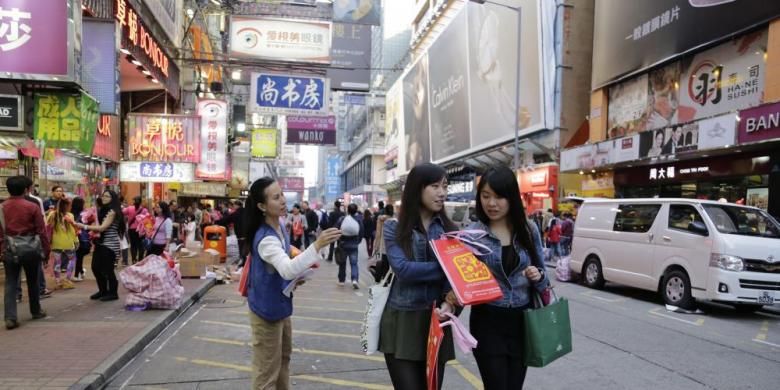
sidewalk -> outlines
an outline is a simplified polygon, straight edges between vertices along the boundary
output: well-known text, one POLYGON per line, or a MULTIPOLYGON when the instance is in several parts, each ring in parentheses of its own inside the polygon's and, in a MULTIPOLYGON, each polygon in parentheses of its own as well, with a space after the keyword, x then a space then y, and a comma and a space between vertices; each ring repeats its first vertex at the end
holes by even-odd
MULTIPOLYGON (((42 307, 48 314, 48 318, 32 321, 25 287, 24 300, 17 308, 20 327, 10 331, 0 326, 0 385, 0 389, 94 389, 99 387, 140 351, 180 314, 207 292, 214 280, 183 279, 184 295, 181 306, 176 310, 155 310, 140 312, 131 312, 124 309, 125 290, 120 286, 120 300, 109 302, 92 301, 88 297, 97 290, 95 281, 90 279, 76 284, 76 288, 72 290, 56 290, 52 297, 41 301, 42 307)), ((4 270, 0 274, 0 289, 4 288, 4 270)), ((89 276, 89 264, 84 264, 89 276)), ((0 299, 0 310, 5 306, 0 299)))

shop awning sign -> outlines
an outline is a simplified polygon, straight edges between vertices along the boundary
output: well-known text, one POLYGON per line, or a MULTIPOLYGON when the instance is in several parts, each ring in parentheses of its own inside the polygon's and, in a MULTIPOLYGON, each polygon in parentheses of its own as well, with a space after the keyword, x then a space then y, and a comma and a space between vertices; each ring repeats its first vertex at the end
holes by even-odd
POLYGON ((194 181, 194 165, 190 163, 161 162, 124 161, 120 163, 119 175, 122 182, 149 182, 160 183, 169 182, 184 183, 194 181))
POLYGON ((64 149, 72 149, 90 155, 93 149, 98 120, 98 106, 96 101, 87 94, 47 93, 40 93, 35 95, 35 110, 34 129, 35 139, 46 141, 46 147, 64 149))
POLYGON ((145 161, 169 161, 198 163, 201 157, 200 120, 199 116, 150 114, 128 114, 127 119, 128 138, 127 151, 128 160, 145 161))
POLYGON ((288 74, 252 73, 249 112, 264 114, 291 115, 316 115, 323 116, 328 114, 328 107, 330 88, 329 79, 321 77, 288 74))
POLYGON ((230 56, 234 58, 259 59, 321 63, 330 63, 331 39, 331 23, 314 20, 301 20, 239 16, 233 16, 230 20, 230 56))

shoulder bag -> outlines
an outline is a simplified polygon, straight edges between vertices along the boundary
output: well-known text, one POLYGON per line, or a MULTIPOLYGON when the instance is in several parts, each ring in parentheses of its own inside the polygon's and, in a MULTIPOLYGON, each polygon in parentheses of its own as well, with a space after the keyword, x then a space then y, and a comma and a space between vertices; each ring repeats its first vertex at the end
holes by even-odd
POLYGON ((10 236, 7 232, 4 214, 2 205, 0 208, 0 223, 4 232, 3 245, 3 258, 13 264, 17 265, 24 261, 36 259, 40 259, 43 252, 40 236, 36 234, 32 235, 16 236, 10 236))

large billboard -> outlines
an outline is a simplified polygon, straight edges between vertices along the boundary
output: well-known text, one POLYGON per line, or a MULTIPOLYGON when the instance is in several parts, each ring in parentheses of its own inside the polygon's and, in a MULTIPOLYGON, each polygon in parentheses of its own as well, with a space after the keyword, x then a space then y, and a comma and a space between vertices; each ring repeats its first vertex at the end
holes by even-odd
POLYGON ((234 58, 308 62, 327 64, 331 62, 331 22, 312 20, 304 20, 282 19, 262 17, 232 16, 230 22, 230 56, 234 58))
POLYGON ((327 115, 330 89, 328 79, 323 77, 272 73, 252 73, 250 96, 249 111, 254 113, 284 115, 327 115))
POLYGON ((226 101, 218 100, 202 100, 197 102, 197 112, 201 119, 200 124, 201 159, 196 168, 196 178, 212 180, 228 180, 230 176, 230 171, 227 156, 227 129, 228 105, 226 101))
POLYGON ((128 160, 145 161, 170 161, 196 163, 200 161, 201 155, 201 147, 200 132, 201 120, 199 116, 187 115, 141 114, 127 114, 127 127, 128 137, 126 151, 128 160))
POLYGON ((371 26, 351 24, 334 24, 332 48, 332 62, 327 71, 327 76, 330 80, 332 90, 340 90, 368 91, 370 86, 371 48, 371 26))
POLYGON ((780 1, 730 0, 654 0, 636 1, 614 0, 597 0, 595 13, 592 81, 594 89, 712 42, 741 32, 774 19, 780 15, 780 1))
POLYGON ((384 159, 387 182, 392 182, 398 179, 400 175, 404 172, 405 162, 401 157, 402 140, 404 139, 403 130, 404 126, 403 97, 403 86, 402 82, 397 82, 388 91, 386 95, 385 143, 385 155, 384 159))
POLYGON ((429 99, 428 78, 429 70, 428 55, 426 52, 412 67, 408 73, 402 78, 404 101, 404 133, 405 139, 404 143, 405 167, 409 170, 421 163, 431 161, 430 156, 429 99))
POLYGON ((83 74, 82 87, 98 101, 100 113, 114 115, 119 115, 120 95, 119 70, 116 25, 111 21, 85 20, 83 26, 83 41, 82 60, 83 74))
POLYGON ((333 4, 333 18, 334 22, 362 24, 379 25, 381 18, 381 0, 336 0, 332 2, 333 4))

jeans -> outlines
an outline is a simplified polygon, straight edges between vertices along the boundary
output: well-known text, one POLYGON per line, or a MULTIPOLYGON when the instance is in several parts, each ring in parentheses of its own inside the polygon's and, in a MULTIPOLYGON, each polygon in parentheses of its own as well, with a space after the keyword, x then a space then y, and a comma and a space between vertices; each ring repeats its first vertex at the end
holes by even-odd
POLYGON ((329 253, 328 251, 327 261, 332 262, 333 260, 335 249, 335 243, 331 243, 329 247, 329 253))
POLYGON ((562 255, 561 250, 561 246, 560 242, 551 242, 550 244, 551 256, 554 257, 561 257, 562 255))
POLYGON ((562 256, 567 256, 571 254, 572 238, 572 237, 567 236, 563 236, 562 235, 560 244, 561 246, 561 250, 562 256))
POLYGON ((83 266, 83 260, 86 255, 90 253, 91 249, 91 246, 85 245, 80 245, 76 252, 76 258, 75 275, 79 277, 79 275, 83 277, 85 273, 83 266))
POLYGON ((144 250, 141 237, 138 232, 134 229, 129 229, 128 233, 130 244, 130 249, 131 259, 133 264, 143 259, 144 255, 144 250))
MULTIPOLYGON (((355 282, 359 282, 358 252, 358 248, 351 249, 343 248, 344 252, 348 259, 351 267, 350 273, 351 275, 351 281, 355 282)), ((338 278, 339 282, 345 282, 346 274, 346 262, 339 265, 338 278)))
MULTIPOLYGON (((38 288, 39 298, 46 290, 46 283, 44 271, 44 267, 43 262, 39 262, 39 265, 37 275, 38 288)), ((16 279, 16 288, 17 296, 22 297, 22 291, 21 278, 16 279)), ((5 280, 8 281, 8 279, 5 280)))
POLYGON ((367 252, 370 257, 373 253, 373 249, 374 243, 375 240, 373 236, 367 236, 369 237, 365 237, 367 252))
POLYGON ((24 269, 27 283, 29 298, 29 305, 31 314, 37 314, 41 312, 38 277, 41 272, 41 261, 37 259, 22 260, 19 264, 8 261, 4 261, 5 269, 4 311, 4 320, 17 320, 16 286, 21 279, 21 270, 24 269))
POLYGON ((102 245, 95 245, 95 249, 92 260, 92 271, 96 279, 99 291, 103 296, 110 295, 117 295, 118 283, 114 270, 116 259, 116 255, 114 251, 102 245))
POLYGON ((309 232, 304 235, 304 248, 301 249, 303 249, 307 248, 311 245, 316 241, 316 234, 313 232, 309 232))

